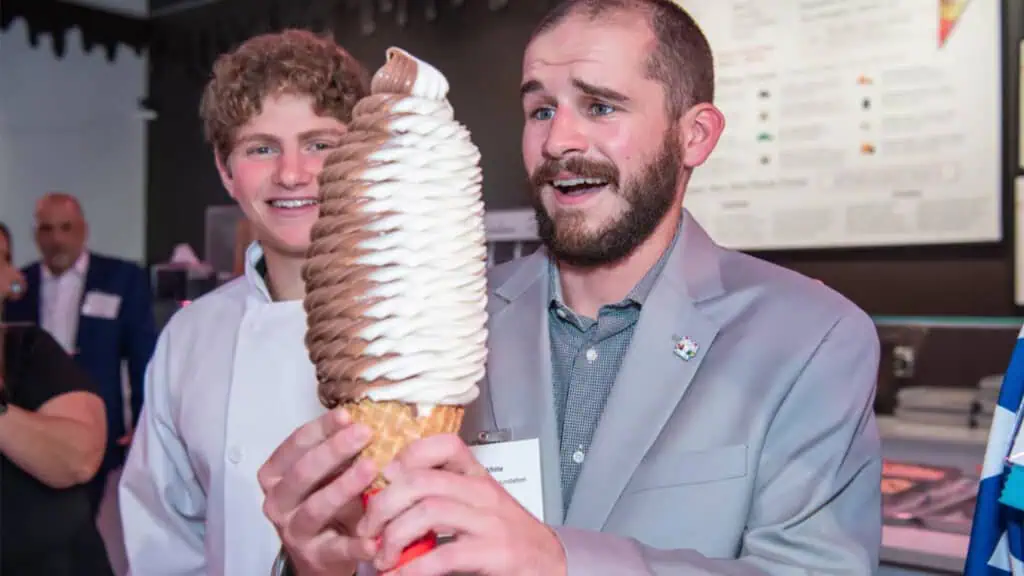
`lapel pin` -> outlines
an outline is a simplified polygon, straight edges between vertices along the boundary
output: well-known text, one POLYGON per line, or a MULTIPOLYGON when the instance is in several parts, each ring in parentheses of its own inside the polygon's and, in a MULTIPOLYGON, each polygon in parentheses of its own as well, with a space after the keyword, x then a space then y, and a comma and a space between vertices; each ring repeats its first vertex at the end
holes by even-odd
POLYGON ((699 350, 699 345, 694 340, 689 337, 684 337, 677 340, 675 344, 674 353, 686 362, 694 358, 699 350))

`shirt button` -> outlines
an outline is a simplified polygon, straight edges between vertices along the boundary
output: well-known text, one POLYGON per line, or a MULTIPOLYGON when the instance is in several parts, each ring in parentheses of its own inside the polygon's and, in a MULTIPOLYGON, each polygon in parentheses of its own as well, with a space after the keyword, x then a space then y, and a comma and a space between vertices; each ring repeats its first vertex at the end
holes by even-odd
POLYGON ((564 319, 568 316, 564 310, 564 309, 560 308, 556 309, 556 314, 559 318, 564 319))
POLYGON ((582 449, 577 449, 572 455, 572 461, 578 465, 584 463, 585 455, 582 449))
POLYGON ((243 457, 243 453, 240 447, 234 446, 229 449, 228 454, 228 458, 232 463, 236 464, 240 463, 243 457))
POLYGON ((598 358, 598 354, 595 348, 591 348, 587 350, 585 355, 588 362, 592 363, 598 358))

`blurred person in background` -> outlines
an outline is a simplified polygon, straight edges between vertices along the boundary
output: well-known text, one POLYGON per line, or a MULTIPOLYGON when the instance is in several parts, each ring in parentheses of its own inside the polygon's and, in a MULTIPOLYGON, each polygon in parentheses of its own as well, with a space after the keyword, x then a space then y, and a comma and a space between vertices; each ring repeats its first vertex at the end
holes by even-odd
MULTIPOLYGON (((5 294, 11 300, 20 299, 24 292, 25 280, 20 271, 12 265, 12 242, 10 230, 4 223, 0 222, 0 293, 5 294)), ((0 302, 0 321, 3 321, 3 306, 0 302)))
POLYGON ((133 427, 139 416, 143 399, 144 372, 155 345, 156 333, 155 318, 148 278, 144 270, 134 263, 87 251, 88 227, 81 205, 74 196, 63 193, 48 193, 38 201, 35 214, 35 239, 43 261, 30 264, 22 270, 25 281, 24 295, 6 303, 3 316, 6 321, 37 324, 48 332, 77 362, 91 376, 106 407, 108 437, 103 462, 90 487, 90 499, 94 514, 98 513, 108 475, 122 465, 133 427), (125 422, 125 404, 122 381, 122 362, 127 363, 130 387, 131 429, 125 422))
MULTIPOLYGON (((106 441, 106 418, 104 405, 91 379, 47 332, 32 324, 0 324, 0 573, 4 576, 112 576, 113 572, 90 506, 89 484, 100 468, 106 441)), ((19 277, 10 263, 8 235, 0 225, 0 300, 0 304, 12 297, 12 280, 19 277)))
POLYGON ((0 261, 9 265, 12 263, 12 243, 10 230, 4 223, 0 222, 0 261))

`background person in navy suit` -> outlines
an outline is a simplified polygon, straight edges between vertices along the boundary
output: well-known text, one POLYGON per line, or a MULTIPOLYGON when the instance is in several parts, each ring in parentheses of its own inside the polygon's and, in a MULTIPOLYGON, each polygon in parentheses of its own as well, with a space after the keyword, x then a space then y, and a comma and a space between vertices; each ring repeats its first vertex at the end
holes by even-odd
POLYGON ((144 373, 154 347, 157 334, 149 282, 145 271, 136 264, 87 251, 88 226, 82 208, 75 197, 62 193, 49 193, 37 202, 35 238, 43 261, 30 264, 22 270, 26 285, 22 298, 6 303, 3 317, 8 322, 33 322, 48 331, 95 381, 106 406, 108 438, 102 465, 89 486, 94 515, 98 511, 108 474, 121 466, 142 406, 144 373), (127 362, 130 384, 131 426, 125 422, 125 404, 122 389, 122 361, 127 362))

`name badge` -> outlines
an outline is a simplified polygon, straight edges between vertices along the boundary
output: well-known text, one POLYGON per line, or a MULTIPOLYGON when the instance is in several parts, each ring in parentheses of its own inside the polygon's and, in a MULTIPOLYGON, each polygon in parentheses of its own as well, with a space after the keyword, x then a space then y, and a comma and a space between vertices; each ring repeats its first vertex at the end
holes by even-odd
POLYGON ((86 294, 82 306, 81 313, 83 316, 107 319, 114 319, 118 316, 121 300, 121 296, 94 291, 86 294))
POLYGON ((513 497, 527 510, 542 522, 544 521, 543 498, 543 489, 541 473, 539 439, 532 439, 474 445, 469 448, 476 458, 505 489, 513 497))

